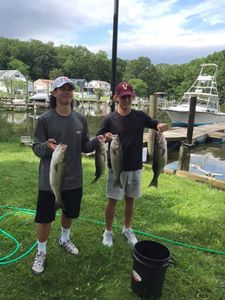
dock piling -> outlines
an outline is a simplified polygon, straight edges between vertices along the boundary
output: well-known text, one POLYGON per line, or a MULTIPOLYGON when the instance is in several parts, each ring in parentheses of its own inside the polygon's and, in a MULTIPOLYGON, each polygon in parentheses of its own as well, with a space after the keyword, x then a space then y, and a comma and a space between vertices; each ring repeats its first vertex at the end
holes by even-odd
POLYGON ((190 102, 189 111, 189 115, 187 133, 187 140, 183 142, 181 146, 180 147, 178 162, 178 169, 180 170, 184 170, 189 171, 189 167, 191 154, 191 149, 193 145, 192 140, 193 136, 193 132, 195 116, 195 111, 197 98, 195 97, 191 97, 190 102))

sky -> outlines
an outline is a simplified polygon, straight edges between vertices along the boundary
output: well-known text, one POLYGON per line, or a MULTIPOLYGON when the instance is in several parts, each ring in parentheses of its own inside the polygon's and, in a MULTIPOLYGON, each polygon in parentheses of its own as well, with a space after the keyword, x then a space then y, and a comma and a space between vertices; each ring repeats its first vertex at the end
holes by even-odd
MULTIPOLYGON (((163 1, 157 0, 119 0, 118 29, 117 57, 124 59, 135 59, 141 56, 149 57, 153 64, 165 63, 174 64, 180 64, 187 63, 194 59, 206 56, 225 49, 225 5, 224 0, 167 0, 163 1)), ((100 50, 105 51, 110 59, 112 55, 112 40, 113 30, 114 0, 53 0, 49 1, 43 0, 0 0, 0 37, 15 38, 22 40, 36 39, 46 43, 52 41, 56 47, 61 44, 75 46, 82 45, 95 54, 100 50)))

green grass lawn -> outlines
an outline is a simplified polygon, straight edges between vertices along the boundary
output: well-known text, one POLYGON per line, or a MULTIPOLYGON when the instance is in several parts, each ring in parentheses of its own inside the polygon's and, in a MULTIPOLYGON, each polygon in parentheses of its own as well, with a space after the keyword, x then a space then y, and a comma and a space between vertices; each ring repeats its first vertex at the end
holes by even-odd
MULTIPOLYGON (((139 298, 132 292, 130 285, 133 260, 131 248, 121 234, 121 230, 123 222, 123 201, 119 202, 115 219, 114 238, 114 245, 111 249, 102 246, 101 241, 104 228, 105 186, 105 177, 101 178, 94 186, 90 184, 94 177, 94 160, 89 158, 83 158, 84 176, 84 193, 81 211, 81 217, 74 222, 72 232, 72 239, 80 250, 79 256, 71 256, 66 253, 57 245, 60 229, 60 215, 56 218, 47 247, 47 267, 45 273, 40 276, 33 276, 31 269, 36 250, 31 251, 28 255, 14 263, 4 264, 1 258, 10 254, 15 248, 15 242, 0 232, 0 299, 51 299, 58 300, 77 299, 134 300, 139 298)), ((160 176, 158 189, 147 187, 152 177, 151 169, 147 165, 143 171, 143 195, 136 203, 136 212, 133 224, 133 228, 137 231, 138 240, 149 239, 162 243, 169 248, 171 255, 177 262, 176 266, 170 265, 167 271, 161 299, 166 300, 196 299, 219 300, 225 299, 225 255, 213 253, 190 248, 194 246, 225 252, 225 197, 224 192, 212 188, 204 184, 192 182, 186 179, 164 174, 160 176), (185 247, 172 242, 174 241, 189 245, 185 247), (163 240, 152 236, 158 236, 163 240)), ((15 259, 30 249, 36 241, 34 215, 20 210, 14 210, 6 207, 10 206, 32 210, 36 208, 37 181, 38 171, 38 158, 34 156, 30 148, 12 144, 0 144, 0 228, 18 240, 20 248, 11 259, 15 259)))

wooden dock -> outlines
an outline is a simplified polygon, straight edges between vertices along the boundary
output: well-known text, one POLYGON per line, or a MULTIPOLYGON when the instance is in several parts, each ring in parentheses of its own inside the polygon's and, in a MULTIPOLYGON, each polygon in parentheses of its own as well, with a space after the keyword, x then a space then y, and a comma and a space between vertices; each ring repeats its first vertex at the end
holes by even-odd
MULTIPOLYGON (((193 144, 196 144, 205 142, 211 139, 212 140, 216 139, 219 142, 224 142, 225 140, 225 123, 219 123, 217 124, 213 124, 205 125, 194 127, 193 132, 193 144)), ((165 136, 168 143, 181 143, 181 142, 186 140, 187 136, 187 128, 185 127, 174 127, 164 132, 164 136, 165 136)), ((148 134, 146 133, 145 132, 143 143, 147 143, 148 138, 148 134)))
POLYGON ((17 102, 9 101, 1 104, 1 107, 6 110, 11 111, 25 111, 30 109, 34 110, 35 109, 45 109, 49 107, 49 103, 47 102, 35 101, 26 103, 25 101, 19 101, 17 102))

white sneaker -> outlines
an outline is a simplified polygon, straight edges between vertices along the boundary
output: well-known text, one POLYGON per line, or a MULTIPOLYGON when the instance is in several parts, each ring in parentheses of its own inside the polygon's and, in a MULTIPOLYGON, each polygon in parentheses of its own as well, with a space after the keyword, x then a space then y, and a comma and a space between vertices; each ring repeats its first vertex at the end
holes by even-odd
POLYGON ((103 242, 102 240, 103 245, 110 247, 113 245, 113 235, 112 231, 105 230, 103 234, 103 242))
POLYGON ((65 242, 62 242, 60 238, 59 240, 59 246, 60 246, 65 249, 65 251, 69 253, 70 254, 75 255, 79 254, 79 251, 78 250, 73 243, 69 240, 65 242))
POLYGON ((126 238, 128 242, 129 243, 133 246, 137 243, 137 239, 131 228, 127 228, 123 227, 122 233, 126 238))
POLYGON ((32 269, 33 274, 38 275, 44 272, 46 259, 46 254, 45 254, 42 252, 36 254, 35 259, 33 264, 32 269))

